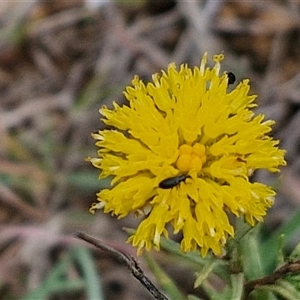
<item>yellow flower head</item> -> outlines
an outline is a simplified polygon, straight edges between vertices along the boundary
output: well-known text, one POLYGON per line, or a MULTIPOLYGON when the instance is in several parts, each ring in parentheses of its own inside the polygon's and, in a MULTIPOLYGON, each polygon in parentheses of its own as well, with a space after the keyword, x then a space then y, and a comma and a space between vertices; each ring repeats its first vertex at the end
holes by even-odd
POLYGON ((186 65, 181 65, 179 71, 173 63, 161 75, 153 74, 153 82, 145 84, 136 76, 124 93, 129 105, 118 106, 115 102, 112 110, 104 106, 99 110, 103 117, 103 122, 114 129, 102 130, 93 135, 99 148, 97 158, 89 158, 92 164, 101 170, 100 178, 113 176, 112 188, 101 190, 97 195, 99 202, 93 204, 90 211, 103 208, 105 213, 111 213, 121 218, 131 212, 145 217, 129 240, 140 251, 144 248, 150 250, 153 246, 159 250, 161 235, 168 236, 167 225, 171 223, 174 233, 182 232, 181 248, 184 252, 199 249, 204 257, 210 249, 219 256, 228 237, 234 235, 234 229, 229 220, 229 214, 244 216, 246 221, 253 226, 258 221, 262 221, 267 209, 272 206, 275 193, 271 188, 258 182, 250 182, 249 178, 256 169, 266 169, 272 172, 277 172, 280 165, 285 165, 284 155, 285 151, 278 148, 278 141, 268 136, 274 121, 264 121, 264 115, 255 115, 253 111, 256 96, 249 96, 249 80, 243 80, 232 91, 228 91, 228 85, 233 79, 225 72, 220 75, 220 63, 225 57, 221 54, 213 57, 214 63, 212 68, 206 67, 208 54, 204 54, 200 66, 192 70, 186 65))

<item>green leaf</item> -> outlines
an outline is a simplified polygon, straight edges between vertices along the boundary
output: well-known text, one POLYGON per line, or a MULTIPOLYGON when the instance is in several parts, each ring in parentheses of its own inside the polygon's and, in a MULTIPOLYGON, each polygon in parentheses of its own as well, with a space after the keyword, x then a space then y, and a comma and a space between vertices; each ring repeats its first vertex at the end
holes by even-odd
POLYGON ((251 280, 256 279, 265 275, 263 269, 262 265, 262 261, 260 253, 257 235, 258 227, 256 227, 250 231, 246 234, 237 242, 238 256, 244 273, 247 280, 251 280))
POLYGON ((82 271, 84 279, 85 279, 87 295, 87 299, 93 300, 94 299, 103 300, 104 298, 104 294, 103 296, 101 285, 101 281, 96 268, 95 269, 95 264, 92 256, 90 250, 89 250, 85 247, 80 247, 72 249, 72 254, 74 257, 78 262, 82 271))
POLYGON ((205 258, 201 257, 200 253, 191 251, 192 252, 184 253, 182 252, 179 244, 171 240, 165 238, 161 238, 161 248, 169 252, 190 262, 194 265, 197 270, 204 267, 211 258, 217 263, 214 264, 213 273, 217 275, 221 278, 228 281, 229 275, 230 275, 228 269, 227 262, 224 261, 210 254, 208 254, 205 258))
POLYGON ((274 251, 274 249, 278 249, 278 244, 283 234, 286 242, 290 241, 295 235, 299 233, 300 215, 300 209, 295 212, 295 213, 292 217, 287 220, 282 226, 273 233, 269 239, 263 242, 260 248, 261 253, 264 263, 264 268, 267 273, 271 272, 274 268, 276 264, 276 255, 277 251, 274 251))
POLYGON ((293 260, 299 259, 300 255, 300 242, 299 242, 294 249, 290 255, 289 258, 293 260))
POLYGON ((270 291, 275 293, 281 296, 286 300, 299 300, 300 298, 300 292, 296 287, 286 280, 280 279, 282 280, 278 280, 275 285, 268 285, 257 288, 257 289, 262 290, 270 291))
POLYGON ((231 295, 229 299, 239 300, 242 299, 243 293, 244 279, 244 275, 243 273, 239 273, 237 274, 233 274, 230 276, 231 282, 231 286, 232 290, 231 291, 231 295))
POLYGON ((36 289, 30 292, 21 299, 24 300, 28 300, 37 299, 41 300, 50 298, 53 294, 62 290, 66 289, 70 290, 70 284, 72 287, 72 291, 79 290, 83 288, 84 284, 82 280, 74 280, 71 284, 64 279, 64 275, 68 267, 72 262, 70 253, 67 253, 65 257, 55 265, 48 276, 40 286, 36 289))
POLYGON ((94 299, 103 300, 103 297, 100 282, 96 270, 93 265, 92 259, 87 249, 81 248, 79 249, 71 249, 52 269, 50 273, 41 284, 38 288, 26 294, 22 299, 23 300, 39 299, 40 300, 53 298, 57 293, 64 294, 71 292, 81 291, 86 288, 88 296, 87 299, 94 299), (85 280, 80 278, 76 279, 69 279, 67 275, 66 275, 69 268, 73 266, 76 259, 78 261, 83 273, 85 280))
POLYGON ((207 259, 200 272, 196 272, 196 275, 197 277, 194 284, 194 288, 196 288, 202 285, 203 281, 206 280, 217 264, 216 258, 212 257, 209 257, 211 258, 207 259))
POLYGON ((149 254, 145 253, 143 257, 159 283, 163 289, 172 300, 184 300, 185 298, 181 292, 177 287, 172 280, 168 275, 156 262, 149 254))

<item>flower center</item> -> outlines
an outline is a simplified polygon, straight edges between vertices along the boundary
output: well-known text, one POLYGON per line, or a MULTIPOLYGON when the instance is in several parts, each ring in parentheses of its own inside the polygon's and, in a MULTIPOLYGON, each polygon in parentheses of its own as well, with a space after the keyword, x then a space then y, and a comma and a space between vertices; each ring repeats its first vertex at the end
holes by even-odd
POLYGON ((179 154, 178 158, 176 162, 176 166, 180 172, 185 173, 186 173, 193 169, 196 170, 197 174, 201 172, 203 164, 206 162, 205 147, 204 145, 199 143, 195 143, 193 146, 186 144, 181 145, 179 148, 179 154))

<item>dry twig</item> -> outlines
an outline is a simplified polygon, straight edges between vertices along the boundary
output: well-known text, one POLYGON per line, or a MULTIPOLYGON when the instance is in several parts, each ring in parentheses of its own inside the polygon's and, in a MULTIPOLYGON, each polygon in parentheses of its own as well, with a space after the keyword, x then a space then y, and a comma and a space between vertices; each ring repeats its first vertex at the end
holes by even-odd
POLYGON ((91 244, 100 249, 109 253, 116 259, 121 263, 126 265, 136 279, 140 281, 143 286, 156 298, 154 299, 163 300, 168 300, 168 298, 162 294, 150 280, 149 278, 145 276, 142 270, 139 266, 137 262, 132 256, 128 256, 120 251, 117 250, 107 245, 101 241, 89 235, 82 232, 78 232, 74 234, 77 238, 79 238, 91 244))
POLYGON ((245 284, 245 294, 246 296, 250 294, 254 289, 260 286, 272 284, 276 284, 275 283, 278 279, 282 279, 282 278, 290 273, 295 273, 300 272, 300 260, 292 262, 288 262, 275 271, 275 272, 270 275, 254 280, 251 281, 245 284))

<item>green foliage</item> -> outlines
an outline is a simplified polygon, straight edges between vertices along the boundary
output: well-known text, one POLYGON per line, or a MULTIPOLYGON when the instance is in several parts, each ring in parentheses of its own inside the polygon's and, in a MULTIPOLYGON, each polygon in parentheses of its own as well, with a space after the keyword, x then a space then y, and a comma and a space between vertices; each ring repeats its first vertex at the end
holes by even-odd
POLYGON ((80 292, 84 291, 86 295, 86 299, 90 300, 95 299, 100 300, 104 300, 102 291, 100 278, 95 266, 93 259, 89 250, 84 247, 71 249, 53 268, 42 284, 36 289, 26 294, 21 300, 25 300, 40 299, 38 300, 48 299, 56 295, 67 295, 70 293, 80 292), (68 272, 69 268, 73 268, 78 266, 83 277, 73 278, 68 278, 68 272))
MULTIPOLYGON (((294 216, 266 239, 261 233, 261 226, 257 226, 252 228, 239 219, 237 222, 237 231, 236 238, 229 240, 227 245, 226 254, 222 257, 216 257, 208 254, 206 258, 201 257, 198 252, 190 252, 185 254, 181 252, 180 245, 170 240, 162 239, 161 244, 162 248, 176 258, 176 262, 183 261, 187 267, 195 271, 195 278, 194 287, 202 289, 206 294, 208 299, 215 300, 219 299, 226 300, 273 300, 280 299, 293 300, 300 299, 300 243, 293 248, 288 256, 287 244, 288 246, 292 240, 295 240, 300 221, 300 211, 297 211, 294 216), (222 290, 213 283, 216 278, 221 282, 222 290)), ((167 293, 172 300, 179 299, 177 296, 172 296, 172 292, 162 282, 166 282, 165 273, 162 271, 158 272, 153 272, 161 286, 167 293), (161 273, 165 274, 162 278, 161 273)), ((181 299, 195 300, 202 299, 190 294, 187 298, 182 297, 181 299)), ((148 265, 155 265, 154 261, 147 258, 148 265)))

